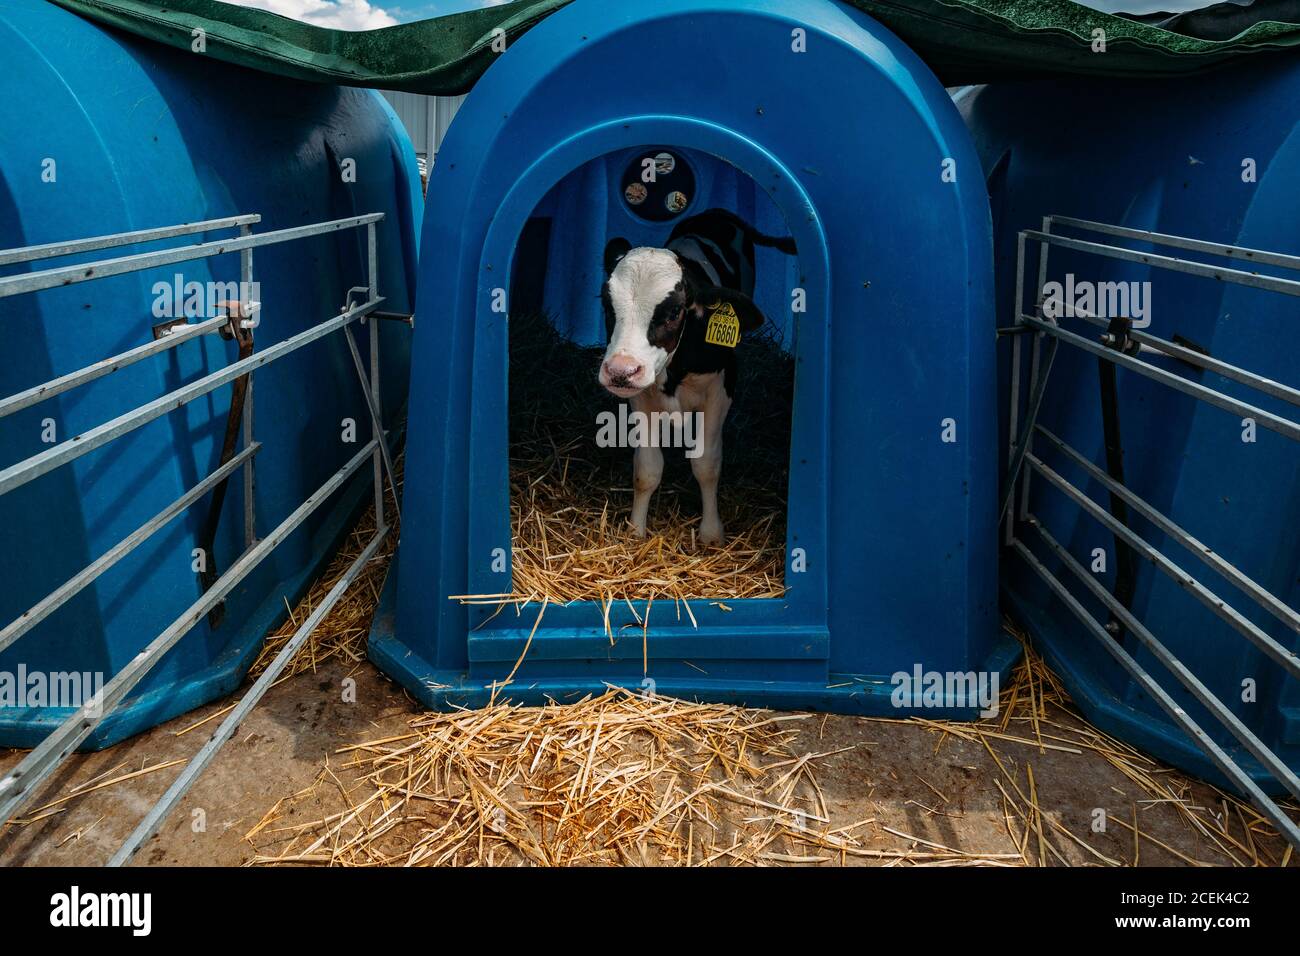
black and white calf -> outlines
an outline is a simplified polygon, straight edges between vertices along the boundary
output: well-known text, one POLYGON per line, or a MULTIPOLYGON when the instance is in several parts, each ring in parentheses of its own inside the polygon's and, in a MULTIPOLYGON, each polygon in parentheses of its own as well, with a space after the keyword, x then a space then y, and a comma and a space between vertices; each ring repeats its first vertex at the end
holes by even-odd
MULTIPOLYGON (((705 544, 721 544, 724 534, 717 507, 717 490, 722 458, 722 426, 732 402, 736 379, 736 344, 741 334, 759 329, 766 319, 753 301, 755 245, 774 247, 791 256, 797 253, 793 239, 762 235, 731 212, 715 209, 687 218, 675 227, 665 248, 632 247, 624 238, 611 239, 605 250, 606 281, 601 291, 609 343, 598 374, 599 383, 641 413, 700 413, 702 420, 702 449, 690 462, 703 499, 699 540, 705 544)), ((637 537, 645 537, 649 500, 661 481, 664 459, 660 447, 637 447, 634 453, 634 495, 631 518, 637 537)))

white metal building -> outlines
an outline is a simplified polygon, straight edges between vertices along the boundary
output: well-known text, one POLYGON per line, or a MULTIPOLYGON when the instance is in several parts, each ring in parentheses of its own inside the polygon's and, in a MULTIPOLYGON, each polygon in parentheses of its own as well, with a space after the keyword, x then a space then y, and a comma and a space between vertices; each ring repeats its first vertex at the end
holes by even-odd
POLYGON ((391 104, 404 126, 414 145, 417 156, 425 170, 432 168, 439 148, 453 117, 465 99, 465 95, 449 97, 433 96, 406 92, 380 91, 385 99, 391 104))

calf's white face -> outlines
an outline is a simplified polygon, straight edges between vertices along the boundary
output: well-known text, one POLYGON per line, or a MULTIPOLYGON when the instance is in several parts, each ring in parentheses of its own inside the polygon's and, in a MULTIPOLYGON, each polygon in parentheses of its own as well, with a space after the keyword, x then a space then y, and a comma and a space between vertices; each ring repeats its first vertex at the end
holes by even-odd
POLYGON ((640 247, 629 250, 612 270, 602 291, 609 341, 598 375, 599 383, 617 397, 627 398, 651 386, 666 368, 679 342, 687 305, 683 270, 675 252, 659 248, 640 247))

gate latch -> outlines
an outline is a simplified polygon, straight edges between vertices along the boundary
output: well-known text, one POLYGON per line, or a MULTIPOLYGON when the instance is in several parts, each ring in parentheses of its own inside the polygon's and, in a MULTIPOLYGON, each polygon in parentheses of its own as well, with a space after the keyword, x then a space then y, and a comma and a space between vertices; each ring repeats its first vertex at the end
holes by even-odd
POLYGON ((1136 356, 1142 349, 1141 343, 1131 337, 1132 319, 1121 316, 1112 318, 1109 323, 1106 333, 1101 336, 1101 341, 1108 347, 1130 356, 1136 356))

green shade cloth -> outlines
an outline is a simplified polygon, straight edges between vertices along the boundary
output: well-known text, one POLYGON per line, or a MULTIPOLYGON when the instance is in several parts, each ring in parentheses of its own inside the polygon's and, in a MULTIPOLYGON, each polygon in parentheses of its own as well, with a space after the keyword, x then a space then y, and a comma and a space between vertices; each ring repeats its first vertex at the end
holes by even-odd
MULTIPOLYGON (((321 28, 260 10, 209 0, 48 0, 99 23, 190 51, 196 28, 205 32, 206 54, 225 62, 303 80, 444 95, 467 92, 499 53, 492 49, 495 31, 504 29, 507 44, 570 0, 524 0, 408 24, 357 32, 321 28)), ((1213 40, 1172 32, 1144 23, 1091 10, 1069 0, 843 0, 888 26, 922 57, 946 85, 1069 74, 1116 77, 1169 77, 1204 71, 1250 54, 1291 49, 1300 44, 1300 25, 1261 20, 1230 39, 1213 40), (1106 52, 1093 52, 1094 30, 1105 30, 1106 52)))

